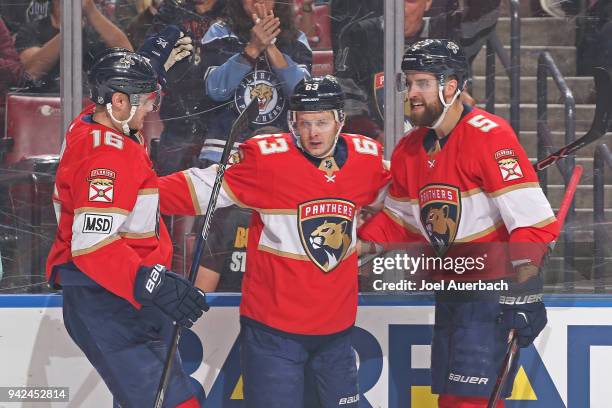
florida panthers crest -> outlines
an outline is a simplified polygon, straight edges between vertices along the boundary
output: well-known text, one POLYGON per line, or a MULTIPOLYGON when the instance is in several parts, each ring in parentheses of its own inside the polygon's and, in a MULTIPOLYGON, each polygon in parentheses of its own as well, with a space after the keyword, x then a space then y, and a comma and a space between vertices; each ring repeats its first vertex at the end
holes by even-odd
POLYGON ((330 272, 340 263, 347 253, 352 241, 353 224, 355 213, 355 204, 349 201, 340 199, 321 199, 301 203, 298 207, 298 227, 302 244, 309 258, 324 272, 330 272))
POLYGON ((421 222, 432 245, 439 255, 443 255, 452 244, 456 236, 459 224, 461 212, 461 208, 460 189, 454 186, 439 184, 431 184, 422 188, 419 193, 419 202, 421 222))
POLYGON ((244 77, 238 86, 235 95, 235 104, 238 111, 242 113, 254 98, 258 99, 259 114, 253 122, 261 125, 273 122, 277 119, 284 109, 285 100, 277 78, 273 73, 263 70, 259 70, 251 73, 244 77))

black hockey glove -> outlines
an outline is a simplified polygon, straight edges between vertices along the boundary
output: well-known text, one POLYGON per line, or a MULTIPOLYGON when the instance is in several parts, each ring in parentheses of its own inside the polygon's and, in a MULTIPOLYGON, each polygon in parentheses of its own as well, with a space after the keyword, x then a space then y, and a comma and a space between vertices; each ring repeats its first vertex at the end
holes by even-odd
POLYGON ((158 80, 162 86, 166 86, 166 72, 177 62, 190 55, 193 48, 191 38, 184 35, 178 27, 174 25, 168 25, 164 30, 146 39, 137 52, 142 55, 148 58, 158 76, 158 80))
POLYGON ((547 317, 545 305, 542 301, 543 282, 540 276, 535 276, 522 283, 511 283, 508 292, 501 295, 499 300, 502 310, 500 317, 501 324, 508 329, 514 329, 518 338, 519 347, 526 347, 531 344, 547 324, 547 317))
POLYGON ((154 305, 166 314, 179 325, 190 327, 203 313, 209 309, 204 293, 195 287, 186 279, 168 270, 163 265, 156 265, 152 267, 141 267, 137 273, 136 278, 134 292, 134 296, 137 301, 144 305, 154 305))

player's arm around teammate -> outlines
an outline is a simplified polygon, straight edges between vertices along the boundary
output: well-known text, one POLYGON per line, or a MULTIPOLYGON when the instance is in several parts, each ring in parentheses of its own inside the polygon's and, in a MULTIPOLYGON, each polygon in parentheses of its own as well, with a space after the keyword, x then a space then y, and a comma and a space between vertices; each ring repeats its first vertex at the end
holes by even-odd
MULTIPOLYGON (((58 231, 47 261, 47 277, 52 284, 62 284, 64 323, 69 335, 84 353, 105 382, 117 403, 123 407, 152 407, 162 371, 173 323, 189 327, 208 309, 204 295, 187 280, 167 270, 172 254, 172 243, 158 211, 158 181, 139 131, 147 114, 159 106, 161 95, 156 73, 150 63, 142 56, 124 49, 113 48, 100 55, 91 71, 89 79, 94 105, 87 107, 70 125, 63 144, 53 199, 58 221, 58 231)), ((187 376, 177 355, 166 398, 168 407, 199 408, 187 376)))

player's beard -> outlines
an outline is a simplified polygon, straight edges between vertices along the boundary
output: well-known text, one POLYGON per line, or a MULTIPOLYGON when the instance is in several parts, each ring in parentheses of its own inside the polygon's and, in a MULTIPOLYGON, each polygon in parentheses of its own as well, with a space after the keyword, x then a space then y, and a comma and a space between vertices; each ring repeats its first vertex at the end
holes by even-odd
POLYGON ((424 108, 417 112, 412 105, 409 118, 413 126, 418 127, 425 127, 432 126, 435 122, 439 118, 443 111, 443 107, 439 100, 437 100, 433 103, 427 103, 420 98, 415 98, 410 101, 410 103, 422 103, 424 108))

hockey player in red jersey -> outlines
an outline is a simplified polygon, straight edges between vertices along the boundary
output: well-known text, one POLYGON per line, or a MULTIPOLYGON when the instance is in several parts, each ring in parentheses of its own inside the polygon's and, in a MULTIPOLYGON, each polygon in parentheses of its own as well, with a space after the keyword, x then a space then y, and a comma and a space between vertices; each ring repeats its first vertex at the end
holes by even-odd
MULTIPOLYGON (((208 308, 204 295, 187 280, 165 269, 171 260, 172 246, 167 230, 159 216, 158 181, 139 131, 147 113, 158 107, 161 97, 156 73, 146 57, 123 49, 115 48, 106 51, 93 66, 89 78, 92 100, 97 103, 86 108, 69 126, 62 149, 53 198, 58 224, 56 237, 47 260, 47 276, 50 283, 62 285, 64 324, 69 334, 94 366, 112 393, 116 404, 122 407, 152 407, 172 332, 172 321, 190 327, 208 308)), ((167 393, 165 407, 191 408, 200 406, 193 394, 189 376, 183 372, 180 358, 177 354, 167 393)))
MULTIPOLYGON (((432 392, 439 394, 438 407, 453 408, 486 407, 505 353, 509 330, 514 328, 522 347, 530 345, 547 323, 546 312, 542 300, 542 282, 537 270, 550 243, 558 236, 558 226, 552 210, 540 187, 534 170, 511 127, 502 119, 485 111, 462 104, 458 99, 466 84, 468 67, 463 52, 456 43, 446 40, 423 40, 409 47, 403 58, 402 69, 405 73, 411 122, 416 126, 396 145, 391 162, 392 183, 385 201, 385 209, 360 228, 359 237, 365 241, 383 243, 428 242, 438 256, 453 259, 484 256, 483 267, 471 270, 431 271, 433 280, 508 282, 508 293, 498 293, 437 291, 435 324, 431 356, 432 392)), ((517 368, 515 363, 503 394, 509 396, 517 368)))
MULTIPOLYGON (((314 374, 320 401, 324 407, 357 407, 359 398, 355 353, 351 348, 350 335, 356 316, 358 291, 356 241, 356 218, 361 208, 380 200, 388 179, 380 144, 363 136, 340 133, 344 120, 344 96, 335 78, 328 76, 302 80, 296 87, 289 106, 289 125, 291 133, 254 136, 242 145, 234 163, 227 171, 217 204, 224 207, 233 204, 254 209, 249 229, 246 272, 242 284, 240 351, 246 406, 250 408, 301 407, 304 396, 304 378, 306 370, 314 374)), ((162 213, 200 214, 206 207, 215 178, 216 165, 205 169, 193 169, 160 178, 160 200, 162 213)))

